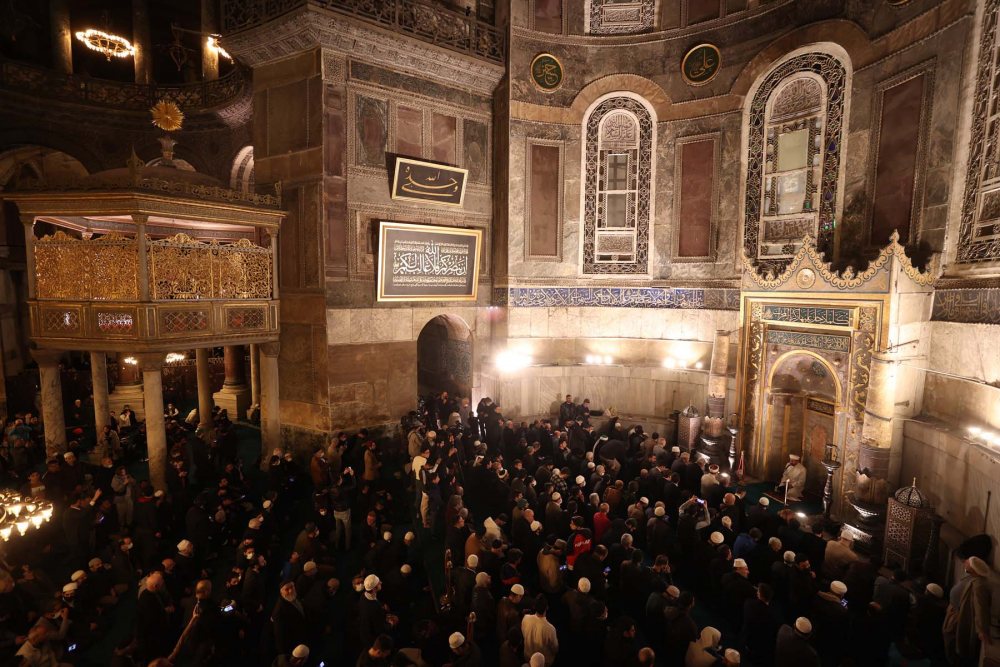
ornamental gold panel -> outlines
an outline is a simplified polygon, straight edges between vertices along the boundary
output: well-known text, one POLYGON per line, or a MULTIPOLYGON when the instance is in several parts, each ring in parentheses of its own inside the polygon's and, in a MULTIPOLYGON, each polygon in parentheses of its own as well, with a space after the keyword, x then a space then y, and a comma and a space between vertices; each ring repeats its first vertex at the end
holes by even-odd
POLYGON ((272 288, 272 258, 270 249, 257 246, 244 238, 233 244, 223 245, 214 240, 209 243, 198 241, 182 233, 169 238, 149 242, 149 275, 150 297, 155 300, 234 299, 270 299, 272 288))
POLYGON ((37 296, 42 299, 83 300, 112 300, 125 301, 138 299, 138 269, 136 241, 114 231, 95 239, 77 239, 58 230, 55 234, 37 239, 34 246, 37 296))

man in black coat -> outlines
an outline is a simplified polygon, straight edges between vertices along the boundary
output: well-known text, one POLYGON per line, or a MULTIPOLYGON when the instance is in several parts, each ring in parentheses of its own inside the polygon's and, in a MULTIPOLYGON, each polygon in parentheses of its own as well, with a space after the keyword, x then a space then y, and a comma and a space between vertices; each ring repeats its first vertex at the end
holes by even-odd
POLYGON ((812 625, 808 618, 800 617, 796 620, 794 629, 788 625, 782 625, 778 632, 775 648, 774 667, 819 667, 820 663, 817 653, 809 643, 809 638, 812 631, 812 625))
POLYGON ((664 645, 666 657, 664 664, 671 665, 679 665, 684 664, 687 651, 691 642, 698 640, 700 634, 697 626, 690 613, 693 608, 695 600, 692 594, 684 591, 677 599, 677 606, 669 606, 664 613, 665 621, 665 638, 664 645))
POLYGON ((826 549, 826 542, 823 538, 824 529, 821 522, 815 522, 812 526, 811 531, 803 534, 799 547, 799 549, 807 554, 809 558, 811 566, 814 572, 820 572, 822 568, 826 549))
POLYGON ((722 577, 722 589, 727 603, 726 608, 729 613, 730 620, 734 626, 738 626, 742 619, 743 606, 745 601, 755 599, 756 591, 749 580, 749 569, 745 559, 738 558, 733 561, 733 570, 722 577))
POLYGON ((847 607, 843 604, 843 597, 847 590, 846 586, 840 581, 832 581, 828 592, 821 592, 816 595, 812 607, 812 617, 816 627, 816 645, 818 650, 823 656, 823 661, 833 665, 838 665, 840 660, 845 654, 846 644, 843 639, 849 635, 850 627, 850 620, 847 607))
POLYGON ((397 618, 387 613, 386 608, 376 596, 381 588, 381 580, 375 575, 368 575, 364 580, 364 592, 358 603, 359 637, 362 646, 371 646, 379 635, 390 632, 398 622, 397 618))
POLYGON ((574 565, 574 573, 579 577, 585 577, 589 579, 591 584, 591 595, 598 600, 604 600, 606 588, 606 577, 604 573, 608 552, 604 545, 599 545, 591 551, 580 554, 576 559, 574 565))
POLYGON ((812 571, 807 557, 803 552, 795 556, 795 568, 790 572, 789 583, 789 609, 793 617, 803 616, 807 614, 818 589, 816 578, 816 574, 812 571))
POLYGON ((775 644, 780 623, 771 604, 773 590, 768 584, 759 584, 756 597, 745 601, 743 607, 743 621, 740 634, 740 649, 749 664, 756 665, 768 665, 772 664, 774 657, 775 644))
MULTIPOLYGON (((306 619, 303 605, 298 598, 294 582, 285 580, 280 589, 280 594, 271 616, 274 632, 275 645, 278 654, 291 655, 292 651, 300 644, 304 643, 305 637, 306 619)), ((370 643, 363 641, 364 646, 370 643)))
POLYGON ((170 624, 167 606, 163 598, 164 581, 161 573, 155 572, 146 578, 146 587, 138 599, 135 622, 136 639, 138 643, 138 651, 145 661, 168 655, 173 647, 173 641, 168 631, 170 624))
POLYGON ((559 422, 560 428, 566 428, 566 422, 575 419, 576 407, 572 400, 572 395, 568 394, 564 403, 560 404, 559 415, 559 422))

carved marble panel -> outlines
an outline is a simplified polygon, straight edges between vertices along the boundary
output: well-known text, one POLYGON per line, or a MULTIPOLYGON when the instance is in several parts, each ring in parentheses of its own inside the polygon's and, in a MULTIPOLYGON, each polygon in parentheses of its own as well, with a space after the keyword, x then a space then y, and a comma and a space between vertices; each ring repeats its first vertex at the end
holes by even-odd
POLYGON ((354 116, 356 120, 356 164, 364 167, 385 168, 387 162, 385 157, 388 134, 388 118, 386 101, 359 95, 355 97, 356 109, 354 116))

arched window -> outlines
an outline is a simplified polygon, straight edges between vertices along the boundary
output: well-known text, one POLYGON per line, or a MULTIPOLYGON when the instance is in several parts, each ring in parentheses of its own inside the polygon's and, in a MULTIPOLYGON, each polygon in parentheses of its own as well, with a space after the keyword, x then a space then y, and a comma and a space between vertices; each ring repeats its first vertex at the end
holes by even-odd
POLYGON ((744 233, 744 242, 747 253, 762 270, 778 272, 797 251, 805 235, 815 238, 821 251, 832 249, 836 226, 842 144, 842 130, 847 74, 845 67, 838 59, 828 53, 806 53, 787 60, 766 76, 751 99, 748 117, 747 172, 744 233))
POLYGON ((651 113, 639 99, 626 96, 613 96, 598 103, 585 120, 585 127, 583 269, 583 274, 644 274, 648 272, 649 222, 651 204, 652 161, 655 123, 651 113))

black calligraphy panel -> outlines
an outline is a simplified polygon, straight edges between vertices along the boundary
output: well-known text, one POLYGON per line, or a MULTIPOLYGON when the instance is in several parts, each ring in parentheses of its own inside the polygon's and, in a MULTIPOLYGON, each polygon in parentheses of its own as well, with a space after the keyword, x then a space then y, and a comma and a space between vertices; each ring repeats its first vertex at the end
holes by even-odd
POLYGON ((477 230, 381 221, 379 239, 378 301, 463 300, 475 300, 478 286, 478 270, 482 230, 477 230))
POLYGON ((466 169, 397 157, 392 188, 392 199, 412 201, 458 207, 463 205, 465 190, 468 174, 466 169))

